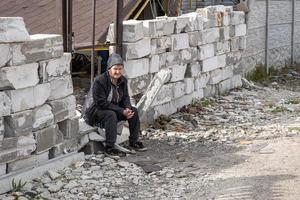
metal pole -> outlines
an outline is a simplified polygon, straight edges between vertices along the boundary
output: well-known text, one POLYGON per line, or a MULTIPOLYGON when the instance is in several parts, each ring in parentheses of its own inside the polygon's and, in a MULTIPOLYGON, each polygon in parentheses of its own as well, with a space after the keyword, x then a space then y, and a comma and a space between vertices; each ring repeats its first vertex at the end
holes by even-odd
POLYGON ((123 4, 123 0, 115 0, 117 1, 116 6, 116 30, 115 34, 116 38, 115 39, 117 45, 116 52, 122 56, 122 50, 123 32, 123 20, 122 16, 123 4))
POLYGON ((295 63, 295 24, 296 26, 295 21, 295 14, 296 4, 296 0, 293 0, 292 11, 292 28, 291 43, 291 65, 294 65, 295 63))
POLYGON ((68 35, 67 28, 67 0, 62 0, 62 24, 63 40, 63 46, 64 52, 67 52, 67 39, 68 35))
POLYGON ((91 60, 91 86, 93 85, 94 77, 94 68, 95 52, 95 14, 96 4, 96 0, 92 0, 92 15, 93 13, 92 18, 92 43, 91 60))
POLYGON ((68 52, 72 52, 72 0, 68 0, 68 52))
POLYGON ((266 69, 266 73, 269 74, 269 31, 270 27, 269 26, 269 10, 270 0, 267 0, 266 5, 266 32, 265 36, 266 35, 265 54, 265 61, 266 69))

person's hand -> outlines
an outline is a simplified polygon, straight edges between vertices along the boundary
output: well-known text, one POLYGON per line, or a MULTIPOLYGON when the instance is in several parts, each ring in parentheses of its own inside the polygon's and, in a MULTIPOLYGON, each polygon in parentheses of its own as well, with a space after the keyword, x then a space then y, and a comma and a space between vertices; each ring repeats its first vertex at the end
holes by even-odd
POLYGON ((129 119, 133 117, 135 113, 131 110, 131 109, 128 108, 124 109, 123 114, 126 118, 127 119, 129 119))

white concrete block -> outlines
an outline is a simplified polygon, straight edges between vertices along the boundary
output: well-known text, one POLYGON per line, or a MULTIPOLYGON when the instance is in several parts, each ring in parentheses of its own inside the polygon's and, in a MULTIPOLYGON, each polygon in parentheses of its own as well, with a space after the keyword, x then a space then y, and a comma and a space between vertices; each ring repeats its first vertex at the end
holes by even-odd
POLYGON ((143 21, 144 31, 144 36, 149 37, 159 37, 164 35, 164 20, 162 19, 153 19, 149 20, 145 20, 143 21))
POLYGON ((203 93, 204 97, 209 97, 214 96, 218 94, 218 91, 216 85, 207 85, 207 87, 203 88, 203 93))
POLYGON ((184 79, 185 89, 185 94, 192 94, 194 91, 194 79, 192 78, 186 78, 184 79))
POLYGON ((66 97, 65 98, 52 101, 49 102, 49 103, 52 108, 52 112, 54 116, 54 119, 55 123, 60 122, 62 121, 73 117, 76 116, 76 101, 75 96, 71 95, 70 95, 66 97))
POLYGON ((160 56, 158 55, 151 55, 150 60, 149 73, 155 73, 159 71, 160 67, 160 56))
POLYGON ((172 18, 169 18, 165 16, 161 17, 157 17, 156 19, 162 19, 163 21, 163 35, 169 35, 174 34, 175 29, 175 25, 176 21, 172 18))
POLYGON ((13 113, 29 109, 39 106, 45 103, 45 102, 48 98, 50 94, 50 85, 51 84, 48 83, 44 84, 39 84, 33 87, 25 88, 24 89, 12 90, 5 91, 8 96, 11 100, 12 105, 11 108, 11 112, 13 112, 13 113))
POLYGON ((213 57, 203 60, 202 63, 202 71, 205 72, 211 71, 217 69, 217 68, 221 68, 226 66, 226 55, 221 55, 213 57))
POLYGON ((241 50, 245 50, 247 47, 247 38, 245 37, 240 37, 240 42, 239 49, 241 50))
POLYGON ((209 73, 204 73, 199 76, 200 77, 195 78, 194 85, 196 91, 202 88, 205 88, 208 82, 210 77, 209 73))
POLYGON ((88 134, 88 137, 90 141, 95 141, 104 142, 105 140, 106 139, 99 134, 95 132, 92 132, 88 134))
POLYGON ((32 113, 33 120, 32 125, 34 131, 44 128, 53 124, 54 122, 54 116, 52 112, 52 108, 49 105, 45 104, 41 106, 34 109, 32 113))
POLYGON ((228 41, 222 41, 224 42, 219 42, 215 43, 216 53, 216 55, 220 55, 222 54, 229 53, 231 49, 230 46, 230 42, 228 41))
POLYGON ((191 62, 195 62, 198 61, 198 48, 196 47, 193 47, 189 48, 189 49, 191 53, 191 62))
POLYGON ((203 98, 204 96, 204 89, 202 88, 198 88, 198 90, 196 90, 192 93, 194 101, 195 100, 199 100, 203 98))
POLYGON ((165 104, 163 103, 170 102, 172 99, 172 86, 174 85, 170 84, 165 84, 167 85, 163 85, 160 90, 156 96, 156 97, 152 103, 151 106, 155 106, 165 104))
POLYGON ((123 21, 123 42, 134 42, 139 40, 143 38, 143 23, 142 21, 132 20, 126 20, 128 21, 123 21))
POLYGON ((30 134, 18 137, 17 150, 17 156, 19 159, 29 157, 36 149, 36 144, 37 142, 34 137, 33 133, 28 133, 30 134))
POLYGON ((227 80, 224 80, 218 84, 218 90, 219 94, 222 94, 229 91, 231 88, 231 80, 229 79, 225 79, 227 80))
POLYGON ((185 73, 187 66, 186 64, 179 64, 181 65, 177 65, 169 66, 169 69, 171 69, 171 77, 170 82, 174 82, 183 80, 185 75, 185 73))
POLYGON ((233 67, 231 66, 229 66, 221 69, 217 69, 210 72, 210 78, 208 82, 208 84, 213 85, 214 85, 226 79, 228 79, 232 77, 233 75, 233 67))
POLYGON ((59 77, 56 78, 51 80, 50 82, 51 90, 50 95, 48 99, 51 100, 60 99, 58 98, 63 98, 73 93, 73 86, 72 79, 71 75, 68 75, 59 77))
POLYGON ((185 83, 183 81, 179 81, 171 84, 172 86, 172 97, 175 99, 180 97, 184 95, 185 95, 185 83))
POLYGON ((222 26, 229 26, 230 24, 231 18, 229 13, 225 11, 226 12, 222 12, 221 14, 222 20, 222 26))
POLYGON ((195 62, 187 64, 187 67, 185 75, 186 78, 191 78, 199 76, 201 73, 201 64, 198 62, 195 62))
POLYGON ((190 17, 186 16, 181 16, 183 15, 176 17, 175 16, 176 21, 175 28, 175 33, 181 33, 191 31, 190 26, 190 17))
POLYGON ((12 65, 18 65, 28 63, 39 62, 37 61, 48 60, 54 58, 58 58, 62 56, 63 54, 63 40, 61 35, 47 34, 35 34, 37 35, 32 35, 30 36, 31 40, 24 43, 14 43, 12 46, 12 62, 9 63, 12 65))
POLYGON ((236 88, 242 87, 242 82, 241 77, 242 79, 241 75, 234 75, 234 76, 230 78, 231 84, 231 89, 236 88))
POLYGON ((27 134, 33 130, 32 127, 33 121, 32 114, 32 110, 28 110, 20 112, 19 112, 11 114, 11 115, 4 118, 4 121, 6 129, 6 134, 5 132, 6 137, 17 137, 22 135, 27 134))
POLYGON ((62 57, 57 59, 53 59, 39 62, 40 70, 39 68, 39 73, 40 77, 43 82, 47 82, 47 81, 51 80, 51 78, 65 75, 70 74, 70 65, 72 57, 71 53, 64 53, 62 57))
POLYGON ((183 64, 187 64, 191 62, 192 62, 192 51, 189 47, 188 49, 185 49, 181 50, 181 54, 182 62, 183 64))
POLYGON ((225 11, 229 14, 231 14, 233 11, 233 6, 223 6, 225 7, 225 11))
POLYGON ((169 115, 174 113, 178 110, 177 109, 173 102, 169 102, 159 105, 153 107, 154 113, 153 118, 155 119, 159 117, 161 115, 169 115))
POLYGON ((179 51, 170 51, 172 52, 167 52, 163 54, 160 61, 161 63, 165 62, 165 66, 169 66, 176 65, 181 63, 181 52, 179 51))
POLYGON ((157 54, 162 53, 168 51, 171 47, 171 38, 168 36, 161 36, 163 37, 156 38, 152 38, 151 41, 151 54, 157 54))
POLYGON ((222 26, 224 27, 220 27, 220 41, 226 41, 230 39, 230 26, 222 26))
POLYGON ((203 20, 202 16, 198 15, 198 13, 194 12, 190 12, 192 13, 187 13, 180 16, 183 17, 189 17, 189 25, 186 29, 186 31, 192 31, 203 30, 203 20))
POLYGON ((230 43, 231 51, 245 50, 246 48, 246 37, 237 37, 235 38, 231 38, 230 43))
POLYGON ((0 68, 7 65, 8 61, 9 63, 10 61, 12 57, 12 56, 9 44, 0 44, 0 68))
POLYGON ((38 69, 38 65, 37 63, 33 63, 31 64, 27 64, 19 66, 16 66, 4 67, 0 69, 0 89, 19 89, 34 86, 39 83, 38 69))
POLYGON ((11 100, 5 92, 1 92, 0 90, 0 119, 3 115, 4 116, 10 115, 11 111, 12 104, 11 100))
POLYGON ((151 74, 145 74, 147 75, 140 76, 132 79, 128 79, 128 88, 129 96, 131 96, 139 94, 145 92, 150 83, 151 79, 151 74))
POLYGON ((7 164, 7 169, 9 173, 12 172, 28 167, 32 166, 36 166, 49 160, 48 156, 49 154, 49 152, 44 152, 44 153, 37 155, 32 155, 29 157, 25 159, 14 161, 10 163, 7 164))
POLYGON ((182 34, 177 34, 169 36, 171 37, 171 51, 181 50, 184 49, 189 48, 189 35, 186 33, 180 33, 182 34))
POLYGON ((126 77, 131 78, 135 78, 139 76, 145 75, 149 73, 149 59, 147 58, 141 58, 143 59, 132 60, 128 60, 124 62, 125 73, 126 77))
POLYGON ((175 105, 173 106, 177 109, 176 110, 182 109, 181 108, 188 105, 192 103, 193 98, 193 94, 188 94, 186 95, 185 95, 176 99, 172 100, 172 103, 175 105))
POLYGON ((7 167, 6 163, 3 164, 0 164, 0 176, 5 175, 7 170, 6 171, 7 167))
POLYGON ((196 47, 202 44, 202 32, 198 31, 194 31, 192 32, 188 32, 189 38, 189 45, 192 47, 196 47))
POLYGON ((5 130, 4 125, 4 121, 3 117, 0 117, 0 143, 1 143, 4 137, 4 132, 5 130))
POLYGON ((209 43, 218 42, 220 38, 220 33, 219 28, 208 28, 210 29, 206 29, 202 31, 202 43, 205 44, 209 43))
POLYGON ((226 56, 226 64, 227 66, 231 66, 235 65, 241 61, 242 57, 242 53, 239 51, 232 51, 234 52, 227 53, 226 56))
POLYGON ((144 57, 150 54, 151 53, 151 49, 150 38, 144 38, 134 43, 123 43, 123 52, 124 56, 123 56, 125 60, 135 59, 144 57))
POLYGON ((61 143, 63 139, 63 135, 62 134, 59 130, 57 125, 53 125, 44 129, 36 131, 34 133, 36 140, 36 153, 39 154, 49 150, 51 148, 55 145, 61 143))
POLYGON ((230 37, 236 37, 245 36, 247 32, 247 25, 245 24, 241 24, 237 25, 231 26, 230 31, 230 37))
POLYGON ((231 20, 230 18, 231 25, 235 25, 244 24, 245 22, 245 13, 242 11, 232 11, 230 15, 231 20))
POLYGON ((218 5, 214 6, 208 6, 204 8, 197 9, 197 12, 206 19, 204 23, 204 27, 207 28, 215 27, 224 25, 224 21, 226 23, 228 23, 228 16, 226 16, 225 7, 222 5, 218 5))
POLYGON ((75 116, 77 117, 75 117, 68 119, 65 120, 58 123, 59 129, 62 133, 64 137, 64 139, 68 139, 77 138, 79 134, 79 117, 75 116))
POLYGON ((211 44, 202 45, 198 47, 198 59, 200 60, 204 60, 208 58, 210 58, 214 56, 215 56, 215 48, 214 44, 211 43, 211 44))
POLYGON ((0 37, 0 43, 19 42, 29 41, 30 39, 30 37, 25 25, 24 21, 22 17, 0 17, 0 28, 1 32, 0 37))

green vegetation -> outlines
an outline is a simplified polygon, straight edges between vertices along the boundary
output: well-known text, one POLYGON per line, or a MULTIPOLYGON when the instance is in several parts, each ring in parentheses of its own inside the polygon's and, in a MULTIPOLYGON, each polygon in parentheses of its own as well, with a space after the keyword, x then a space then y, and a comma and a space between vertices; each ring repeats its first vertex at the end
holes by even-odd
POLYGON ((277 113, 286 111, 286 108, 278 106, 277 106, 270 112, 275 113, 277 113))
POLYGON ((291 127, 290 126, 289 131, 295 131, 300 132, 300 127, 291 127))
POLYGON ((22 191, 24 187, 27 183, 26 180, 23 184, 21 180, 18 181, 18 183, 14 181, 16 180, 14 179, 13 179, 12 182, 12 192, 18 192, 22 191))
POLYGON ((300 99, 294 98, 292 99, 290 99, 286 102, 289 104, 300 104, 300 99))

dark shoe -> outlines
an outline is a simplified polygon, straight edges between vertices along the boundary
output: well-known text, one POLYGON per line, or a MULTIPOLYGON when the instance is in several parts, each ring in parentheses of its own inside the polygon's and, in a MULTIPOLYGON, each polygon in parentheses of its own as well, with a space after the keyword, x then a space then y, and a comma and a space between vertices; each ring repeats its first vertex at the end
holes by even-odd
POLYGON ((144 152, 142 151, 147 151, 147 149, 143 144, 142 142, 138 141, 134 143, 130 143, 129 147, 137 151, 144 152))
POLYGON ((118 159, 118 158, 126 156, 126 153, 122 152, 114 147, 110 147, 108 146, 106 147, 105 148, 105 152, 104 150, 105 155, 114 159, 118 159))

